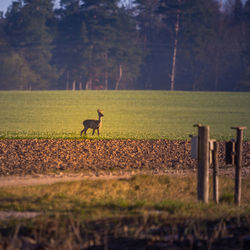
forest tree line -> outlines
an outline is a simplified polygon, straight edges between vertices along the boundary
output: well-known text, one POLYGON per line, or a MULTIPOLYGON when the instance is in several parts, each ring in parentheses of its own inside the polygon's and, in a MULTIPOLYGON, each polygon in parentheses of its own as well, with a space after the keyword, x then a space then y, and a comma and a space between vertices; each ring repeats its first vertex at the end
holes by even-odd
POLYGON ((250 1, 232 0, 225 1, 223 7, 220 0, 89 0, 60 0, 60 7, 54 8, 54 0, 18 0, 12 2, 6 13, 0 13, 0 90, 24 90, 63 89, 72 90, 93 89, 150 89, 175 90, 242 91, 250 91, 250 1))

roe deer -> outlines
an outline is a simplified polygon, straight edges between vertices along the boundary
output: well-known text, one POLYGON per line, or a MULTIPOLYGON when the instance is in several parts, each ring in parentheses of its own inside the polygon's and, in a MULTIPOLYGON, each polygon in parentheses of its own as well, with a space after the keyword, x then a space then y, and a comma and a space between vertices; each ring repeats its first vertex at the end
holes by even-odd
POLYGON ((86 134, 86 133, 89 128, 93 129, 93 131, 92 135, 94 135, 96 128, 98 132, 98 137, 99 135, 99 129, 101 128, 102 122, 101 118, 104 116, 102 112, 98 109, 97 111, 99 119, 97 120, 84 120, 83 123, 84 128, 81 132, 81 136, 84 131, 85 136, 86 134))

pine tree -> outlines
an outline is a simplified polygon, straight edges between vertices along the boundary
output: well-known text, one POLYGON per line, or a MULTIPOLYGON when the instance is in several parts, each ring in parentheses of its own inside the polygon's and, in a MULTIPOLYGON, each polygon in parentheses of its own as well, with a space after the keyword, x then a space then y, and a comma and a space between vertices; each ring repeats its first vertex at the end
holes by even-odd
POLYGON ((6 21, 3 17, 0 21, 0 89, 9 90, 13 90, 17 89, 24 90, 29 88, 28 83, 35 80, 35 75, 30 68, 27 62, 24 57, 20 55, 9 45, 6 34, 4 30, 5 22, 6 21))
POLYGON ((85 19, 88 36, 89 48, 88 73, 88 78, 86 86, 86 89, 91 89, 95 88, 102 89, 108 89, 113 88, 117 89, 122 88, 132 88, 138 75, 141 56, 140 50, 136 44, 136 25, 133 21, 132 18, 124 8, 118 8, 118 0, 99 0, 101 1, 85 0, 83 6, 83 12, 85 16, 85 19))
POLYGON ((63 81, 61 81, 61 86, 58 88, 65 89, 63 88, 76 90, 78 83, 78 89, 82 89, 82 85, 85 80, 84 76, 87 72, 87 68, 88 54, 89 53, 88 46, 88 40, 86 27, 85 22, 81 9, 80 1, 78 0, 73 1, 69 0, 61 0, 61 9, 57 12, 58 18, 58 31, 56 41, 56 47, 54 53, 53 62, 55 63, 62 73, 63 81))
POLYGON ((114 27, 117 21, 116 10, 117 12, 117 0, 86 0, 83 5, 83 9, 85 16, 86 28, 87 28, 89 44, 90 54, 89 52, 88 75, 88 79, 86 85, 86 89, 100 88, 101 89, 108 89, 109 87, 110 70, 111 62, 109 52, 113 45, 115 37, 115 29, 114 27))
POLYGON ((240 0, 235 0, 233 7, 233 20, 235 24, 240 24, 240 26, 243 20, 244 13, 242 1, 240 0))
POLYGON ((243 78, 240 84, 240 89, 243 90, 250 91, 250 0, 247 0, 247 1, 244 8, 244 16, 245 28, 244 45, 244 49, 242 52, 244 59, 244 69, 243 78))
POLYGON ((136 79, 138 78, 143 57, 142 49, 140 48, 140 44, 138 44, 138 36, 136 30, 136 24, 133 18, 127 9, 121 8, 118 13, 117 20, 115 27, 115 37, 113 45, 109 52, 114 71, 112 75, 113 75, 114 88, 116 89, 136 88, 136 79))
POLYGON ((223 68, 224 73, 222 76, 224 84, 223 83, 225 90, 239 90, 241 81, 244 77, 244 57, 242 53, 244 50, 244 32, 245 34, 244 13, 243 6, 241 1, 237 0, 230 1, 226 1, 227 7, 226 12, 224 13, 225 19, 224 24, 225 22, 225 32, 228 32, 227 37, 224 43, 224 53, 227 59, 224 63, 223 68))
POLYGON ((213 76, 216 74, 216 69, 214 59, 216 55, 215 45, 216 43, 216 28, 218 24, 219 8, 217 1, 211 0, 189 0, 183 13, 182 21, 181 40, 182 59, 187 63, 184 69, 183 65, 181 70, 183 74, 189 75, 190 83, 192 90, 213 90, 214 86, 213 82, 216 81, 213 76))
POLYGON ((138 28, 137 28, 139 35, 141 48, 143 51, 144 56, 139 79, 140 85, 141 88, 150 89, 167 89, 168 87, 166 83, 169 79, 170 67, 168 62, 170 54, 169 43, 169 34, 168 30, 165 25, 162 21, 162 14, 158 12, 159 4, 160 1, 156 0, 149 0, 145 1, 141 0, 135 0, 134 2, 136 19, 138 28))
POLYGON ((56 80, 56 73, 52 66, 50 65, 52 44, 53 38, 50 28, 50 21, 53 17, 53 5, 51 0, 21 0, 13 3, 7 14, 7 23, 5 28, 10 44, 27 63, 28 61, 30 69, 36 74, 36 79, 29 83, 31 89, 48 89, 52 81, 56 80))
POLYGON ((172 29, 173 43, 172 64, 171 68, 170 79, 170 89, 172 92, 175 88, 176 68, 177 48, 178 44, 181 18, 183 10, 184 5, 185 7, 184 1, 180 0, 163 0, 159 2, 161 2, 160 9, 160 13, 165 15, 165 19, 168 24, 171 28, 172 25, 171 31, 172 29))

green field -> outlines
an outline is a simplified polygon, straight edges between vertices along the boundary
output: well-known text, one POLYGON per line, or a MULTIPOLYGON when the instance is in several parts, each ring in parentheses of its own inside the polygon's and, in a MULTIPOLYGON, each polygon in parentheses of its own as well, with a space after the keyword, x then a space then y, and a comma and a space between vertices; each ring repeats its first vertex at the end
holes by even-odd
MULTIPOLYGON (((30 91, 9 91, 11 92, 1 91, 0 96, 0 138, 80 138, 80 132, 82 129, 82 120, 90 118, 97 118, 97 108, 102 109, 104 113, 103 126, 101 130, 101 139, 124 139, 128 138, 135 139, 188 139, 190 134, 197 134, 197 129, 192 126, 197 123, 210 125, 211 137, 220 140, 230 139, 235 136, 235 131, 230 129, 231 126, 246 126, 250 129, 250 93, 228 92, 180 92, 158 91, 30 91)), ((244 134, 244 140, 250 140, 250 134, 247 130, 244 134)), ((89 130, 87 138, 98 138, 97 135, 92 137, 89 130)))

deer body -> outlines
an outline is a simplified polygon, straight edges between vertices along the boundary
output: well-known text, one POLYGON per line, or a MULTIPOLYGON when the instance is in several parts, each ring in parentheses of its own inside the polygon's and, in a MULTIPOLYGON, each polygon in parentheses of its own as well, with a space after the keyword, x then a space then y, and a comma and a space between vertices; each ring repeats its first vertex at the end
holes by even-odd
POLYGON ((101 128, 102 124, 102 120, 101 120, 104 115, 102 113, 99 109, 97 111, 99 119, 97 120, 84 120, 83 123, 84 128, 81 132, 81 136, 82 135, 83 131, 86 136, 86 133, 89 128, 93 129, 93 131, 92 135, 94 135, 96 129, 98 133, 98 137, 99 135, 99 129, 101 128))

